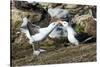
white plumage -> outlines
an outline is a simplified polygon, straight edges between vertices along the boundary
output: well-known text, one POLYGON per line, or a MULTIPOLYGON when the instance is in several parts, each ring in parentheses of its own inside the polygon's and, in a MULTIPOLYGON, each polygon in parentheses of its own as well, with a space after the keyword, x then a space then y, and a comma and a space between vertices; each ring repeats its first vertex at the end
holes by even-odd
POLYGON ((75 38, 76 33, 73 29, 68 23, 69 22, 63 21, 61 22, 64 27, 67 31, 68 35, 68 38, 69 42, 73 43, 71 44, 79 45, 79 41, 75 38))

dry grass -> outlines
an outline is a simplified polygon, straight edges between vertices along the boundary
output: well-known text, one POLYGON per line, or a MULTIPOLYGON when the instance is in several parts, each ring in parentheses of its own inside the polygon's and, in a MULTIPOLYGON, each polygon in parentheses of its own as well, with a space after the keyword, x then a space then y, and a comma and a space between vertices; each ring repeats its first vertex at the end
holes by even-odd
POLYGON ((16 52, 15 59, 12 59, 12 65, 16 66, 17 65, 37 65, 52 64, 57 64, 66 63, 70 63, 85 62, 91 62, 96 61, 96 43, 90 43, 88 44, 82 44, 78 46, 74 46, 62 47, 56 50, 56 49, 53 48, 55 47, 48 48, 48 49, 45 53, 41 53, 38 57, 34 57, 32 54, 32 47, 27 48, 23 50, 24 49, 20 50, 17 50, 16 52))

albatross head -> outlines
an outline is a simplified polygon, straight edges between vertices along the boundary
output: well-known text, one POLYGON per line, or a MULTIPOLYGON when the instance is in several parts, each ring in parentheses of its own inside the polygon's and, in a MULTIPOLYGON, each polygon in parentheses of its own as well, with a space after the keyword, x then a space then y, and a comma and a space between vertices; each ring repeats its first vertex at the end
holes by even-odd
POLYGON ((28 26, 27 25, 28 21, 29 21, 27 17, 24 17, 22 20, 23 22, 21 26, 22 27, 28 26))
POLYGON ((27 22, 28 21, 27 17, 24 17, 23 20, 23 22, 27 22))
POLYGON ((68 27, 69 26, 68 22, 64 21, 60 21, 60 22, 64 27, 68 27))

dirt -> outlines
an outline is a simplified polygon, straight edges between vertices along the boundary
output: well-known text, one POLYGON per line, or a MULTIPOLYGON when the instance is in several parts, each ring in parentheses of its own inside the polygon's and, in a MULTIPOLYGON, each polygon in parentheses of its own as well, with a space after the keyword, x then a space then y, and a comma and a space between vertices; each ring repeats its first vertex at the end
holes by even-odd
MULTIPOLYGON (((16 50, 16 52, 14 54, 17 54, 12 57, 12 66, 21 66, 25 65, 23 66, 28 65, 40 65, 51 64, 55 64, 68 63, 72 63, 87 62, 96 62, 96 43, 89 43, 87 44, 81 44, 77 46, 71 46, 63 47, 56 49, 53 47, 47 48, 47 49, 45 48, 47 51, 43 53, 42 53, 38 56, 33 56, 32 52, 32 48, 30 44, 27 48, 28 49, 24 49, 16 50)), ((13 53, 11 54, 13 55, 13 53)))

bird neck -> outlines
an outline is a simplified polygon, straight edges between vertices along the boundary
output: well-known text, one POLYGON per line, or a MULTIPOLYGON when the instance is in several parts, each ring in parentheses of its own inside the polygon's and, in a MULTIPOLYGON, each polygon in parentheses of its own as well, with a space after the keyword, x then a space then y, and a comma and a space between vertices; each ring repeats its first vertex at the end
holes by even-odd
POLYGON ((48 32, 48 34, 52 32, 55 28, 57 25, 57 24, 53 25, 49 25, 47 28, 48 32))
POLYGON ((53 25, 54 24, 50 24, 48 27, 48 30, 51 30, 57 26, 57 24, 53 25))
POLYGON ((25 16, 25 18, 23 18, 23 22, 21 26, 22 27, 26 26, 28 22, 28 20, 25 16))
POLYGON ((71 26, 67 26, 65 27, 68 33, 68 35, 75 35, 76 33, 72 27, 71 26))

